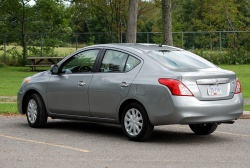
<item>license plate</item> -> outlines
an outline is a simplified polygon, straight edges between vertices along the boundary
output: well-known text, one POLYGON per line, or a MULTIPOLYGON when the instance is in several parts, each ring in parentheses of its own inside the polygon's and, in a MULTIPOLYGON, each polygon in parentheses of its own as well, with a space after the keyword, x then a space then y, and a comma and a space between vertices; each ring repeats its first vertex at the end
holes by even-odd
POLYGON ((207 92, 209 96, 214 96, 221 95, 222 94, 221 87, 217 85, 211 85, 207 87, 207 92))

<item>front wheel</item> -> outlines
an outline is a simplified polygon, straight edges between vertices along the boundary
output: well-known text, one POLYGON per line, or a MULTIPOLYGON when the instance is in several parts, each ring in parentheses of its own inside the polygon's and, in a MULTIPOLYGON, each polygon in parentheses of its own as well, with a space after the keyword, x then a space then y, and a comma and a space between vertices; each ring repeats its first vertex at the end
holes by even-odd
POLYGON ((189 126, 190 128, 195 134, 200 135, 207 135, 212 133, 217 129, 218 125, 217 123, 213 123, 211 124, 190 124, 189 126))
POLYGON ((41 128, 45 126, 47 122, 47 118, 48 118, 44 103, 43 102, 42 98, 37 94, 32 94, 28 99, 26 106, 26 112, 27 120, 30 126, 34 128, 41 128))
POLYGON ((154 127, 150 122, 147 115, 146 110, 140 104, 134 103, 132 103, 128 105, 124 110, 121 117, 121 123, 124 134, 125 133, 129 140, 136 141, 141 141, 149 139, 152 134, 154 127))

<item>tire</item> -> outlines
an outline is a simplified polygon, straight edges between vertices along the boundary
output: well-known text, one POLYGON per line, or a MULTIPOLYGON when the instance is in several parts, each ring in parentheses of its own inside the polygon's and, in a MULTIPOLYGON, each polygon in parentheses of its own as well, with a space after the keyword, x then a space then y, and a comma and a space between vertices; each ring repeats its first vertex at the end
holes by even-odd
POLYGON ((46 110, 45 106, 41 97, 37 94, 32 94, 28 99, 26 106, 26 112, 27 120, 30 126, 34 128, 41 128, 46 126, 48 116, 46 110))
POLYGON ((209 124, 190 124, 189 126, 190 128, 195 134, 200 135, 208 135, 212 133, 217 129, 218 125, 219 124, 213 123, 209 124))
POLYGON ((132 103, 128 105, 127 105, 124 110, 121 117, 121 123, 124 134, 126 135, 129 140, 134 141, 142 141, 146 140, 150 138, 153 132, 154 127, 150 122, 147 115, 146 110, 140 105, 136 103, 132 103))

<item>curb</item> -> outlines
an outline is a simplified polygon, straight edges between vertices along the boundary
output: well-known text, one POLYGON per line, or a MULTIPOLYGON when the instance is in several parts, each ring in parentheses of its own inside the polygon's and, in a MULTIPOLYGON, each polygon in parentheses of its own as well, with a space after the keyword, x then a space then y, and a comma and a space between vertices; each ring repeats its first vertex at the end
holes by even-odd
POLYGON ((241 115, 240 119, 250 119, 250 111, 244 111, 242 117, 241 115))

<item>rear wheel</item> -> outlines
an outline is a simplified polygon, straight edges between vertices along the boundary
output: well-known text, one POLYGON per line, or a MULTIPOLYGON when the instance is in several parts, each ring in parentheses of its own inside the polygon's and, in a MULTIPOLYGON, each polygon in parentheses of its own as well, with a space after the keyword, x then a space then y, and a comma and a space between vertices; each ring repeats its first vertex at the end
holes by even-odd
POLYGON ((209 124, 190 124, 189 126, 190 128, 195 134, 200 135, 207 135, 212 133, 217 129, 218 125, 219 124, 213 123, 209 124))
POLYGON ((150 122, 147 115, 146 111, 140 104, 134 103, 130 103, 124 110, 121 119, 121 123, 124 134, 125 133, 129 140, 136 141, 141 141, 149 139, 152 134, 154 127, 150 122))
POLYGON ((30 126, 34 128, 41 128, 45 126, 47 122, 47 118, 48 118, 44 103, 43 102, 42 98, 37 94, 32 94, 28 99, 26 106, 26 112, 27 120, 30 126))

